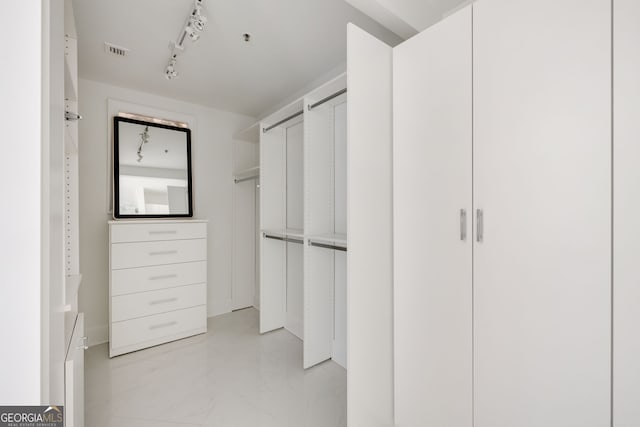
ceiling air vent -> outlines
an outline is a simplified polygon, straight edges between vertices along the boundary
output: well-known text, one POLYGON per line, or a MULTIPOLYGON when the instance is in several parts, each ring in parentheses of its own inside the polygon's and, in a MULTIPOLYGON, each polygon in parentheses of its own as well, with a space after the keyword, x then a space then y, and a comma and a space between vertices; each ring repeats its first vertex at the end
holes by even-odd
POLYGON ((105 52, 116 56, 124 57, 128 55, 129 49, 124 47, 119 46, 106 42, 104 42, 104 48, 105 52))

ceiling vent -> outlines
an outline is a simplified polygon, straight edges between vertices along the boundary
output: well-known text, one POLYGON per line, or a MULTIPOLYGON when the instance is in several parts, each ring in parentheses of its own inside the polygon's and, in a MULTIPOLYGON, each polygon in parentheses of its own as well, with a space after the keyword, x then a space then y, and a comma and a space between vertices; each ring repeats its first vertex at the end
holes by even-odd
POLYGON ((123 57, 127 56, 130 49, 112 44, 107 42, 104 42, 104 49, 106 53, 117 56, 122 57, 123 57))

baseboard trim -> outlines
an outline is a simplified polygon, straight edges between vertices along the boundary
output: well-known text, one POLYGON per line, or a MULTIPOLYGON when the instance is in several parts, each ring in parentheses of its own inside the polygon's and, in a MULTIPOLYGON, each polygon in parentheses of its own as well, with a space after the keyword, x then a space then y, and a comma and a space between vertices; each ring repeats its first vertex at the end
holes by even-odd
POLYGON ((86 327, 85 330, 85 334, 88 339, 88 346, 90 347, 106 343, 109 341, 109 329, 108 325, 98 325, 100 326, 86 327))
POLYGON ((208 311, 208 317, 212 317, 231 312, 233 304, 231 299, 227 299, 221 300, 214 301, 209 304, 208 311))

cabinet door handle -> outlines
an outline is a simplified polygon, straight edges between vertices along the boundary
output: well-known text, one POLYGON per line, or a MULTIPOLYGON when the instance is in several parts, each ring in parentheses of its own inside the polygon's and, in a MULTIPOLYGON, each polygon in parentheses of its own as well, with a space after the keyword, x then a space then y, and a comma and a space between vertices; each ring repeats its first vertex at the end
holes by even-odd
POLYGON ((170 234, 175 234, 178 232, 175 230, 151 230, 150 232, 149 230, 149 235, 170 234))
POLYGON ((169 251, 165 251, 149 252, 149 256, 164 255, 177 254, 178 251, 176 250, 167 250, 169 251))
POLYGON ((151 330, 152 330, 169 327, 176 325, 177 325, 178 322, 176 321, 171 321, 173 322, 169 322, 161 324, 153 325, 148 328, 151 330))
POLYGON ((152 305, 163 304, 177 301, 179 299, 176 297, 172 297, 174 298, 169 298, 158 300, 152 301, 148 304, 152 305))
POLYGON ((160 280, 165 279, 176 278, 177 276, 177 274, 169 274, 167 275, 153 276, 149 277, 149 280, 153 281, 154 280, 160 280))
POLYGON ((462 241, 466 241, 467 237, 467 214, 466 209, 460 209, 460 240, 462 241))
POLYGON ((476 213, 477 235, 477 239, 476 239, 479 243, 483 242, 484 234, 484 223, 483 210, 481 209, 477 209, 476 213))

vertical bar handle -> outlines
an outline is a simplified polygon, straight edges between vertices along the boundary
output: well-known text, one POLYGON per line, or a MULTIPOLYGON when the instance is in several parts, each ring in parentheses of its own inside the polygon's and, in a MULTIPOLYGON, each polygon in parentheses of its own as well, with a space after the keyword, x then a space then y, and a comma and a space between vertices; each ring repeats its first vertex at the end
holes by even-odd
POLYGON ((466 209, 460 209, 460 240, 464 242, 467 238, 467 214, 466 209))
POLYGON ((481 243, 482 241, 483 243, 484 231, 484 223, 483 210, 481 209, 477 209, 476 212, 477 234, 477 242, 481 243))

